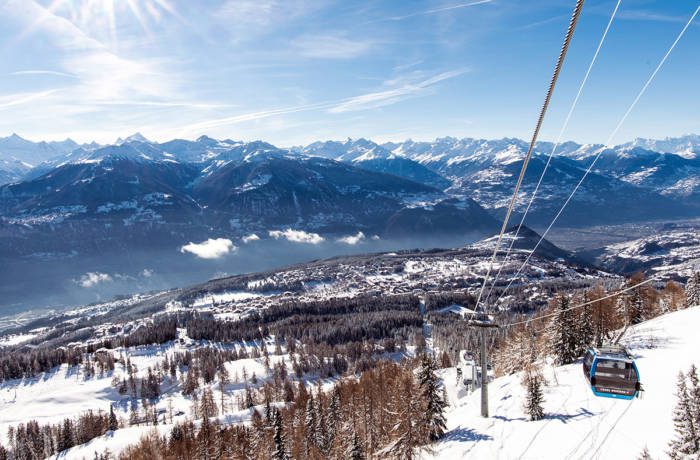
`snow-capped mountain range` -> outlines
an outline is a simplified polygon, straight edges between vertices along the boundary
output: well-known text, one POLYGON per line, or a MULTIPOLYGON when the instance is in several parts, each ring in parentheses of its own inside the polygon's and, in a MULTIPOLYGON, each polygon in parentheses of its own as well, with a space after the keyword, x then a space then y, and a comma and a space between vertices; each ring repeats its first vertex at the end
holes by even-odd
MULTIPOLYGON (((69 139, 62 142, 31 142, 16 135, 0 139, 0 143, 0 222, 10 240, 27 241, 51 228, 52 239, 65 230, 63 241, 70 241, 79 232, 119 235, 165 234, 174 239, 203 238, 215 230, 237 234, 277 227, 290 227, 317 232, 357 232, 410 235, 417 233, 491 231, 509 199, 527 148, 525 140, 506 138, 498 140, 443 138, 430 142, 377 143, 366 139, 318 142, 285 150, 263 141, 246 142, 203 136, 195 140, 176 139, 158 144, 137 133, 110 145, 78 144, 69 139)), ((569 226, 694 217, 700 216, 700 136, 692 135, 660 141, 644 139, 613 147, 568 142, 558 145, 527 221, 533 226, 549 222, 596 156, 597 163, 558 222, 569 226)), ((539 142, 536 146, 515 211, 523 211, 554 146, 549 142, 539 142)))

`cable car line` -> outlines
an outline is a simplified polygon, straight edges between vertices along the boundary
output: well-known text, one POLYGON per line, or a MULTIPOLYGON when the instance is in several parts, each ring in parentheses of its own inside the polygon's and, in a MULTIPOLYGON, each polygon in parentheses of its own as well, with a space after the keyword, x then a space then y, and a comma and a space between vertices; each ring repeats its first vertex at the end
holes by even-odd
POLYGON ((614 8, 585 74, 580 84, 576 95, 569 110, 553 147, 548 157, 545 165, 520 221, 514 236, 507 250, 502 263, 491 283, 486 299, 487 302, 493 291, 495 284, 501 273, 504 266, 508 259, 517 238, 535 198, 557 148, 560 144, 564 134, 568 127, 570 120, 577 105, 590 74, 613 22, 622 0, 618 0, 614 8))
MULTIPOLYGON (((519 175, 513 195, 511 199, 490 261, 489 266, 477 299, 474 311, 478 310, 487 282, 493 268, 497 253, 514 207, 518 194, 521 185, 543 122, 548 107, 566 55, 585 0, 577 0, 565 37, 542 107, 519 175)), ((486 313, 487 309, 482 309, 486 313)))
MULTIPOLYGON (((647 80, 613 130, 606 141, 605 146, 609 145, 617 134, 629 115, 635 107, 650 85, 659 71, 662 67, 673 50, 697 15, 700 10, 700 6, 698 6, 690 18, 647 80)), ((534 247, 498 298, 495 303, 501 300, 507 291, 529 261, 530 259, 568 205, 580 187, 583 182, 592 170, 605 148, 601 148, 594 158, 573 190, 541 236, 534 247)))

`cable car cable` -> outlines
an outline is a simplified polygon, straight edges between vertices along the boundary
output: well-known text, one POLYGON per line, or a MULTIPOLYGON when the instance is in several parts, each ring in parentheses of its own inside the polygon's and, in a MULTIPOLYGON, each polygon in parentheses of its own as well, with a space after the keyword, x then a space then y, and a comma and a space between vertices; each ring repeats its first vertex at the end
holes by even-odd
MULTIPOLYGON (((478 310, 481 299, 485 290, 486 284, 493 268, 497 253, 514 207, 518 194, 521 185, 543 122, 548 107, 566 55, 585 0, 577 0, 565 37, 542 107, 518 178, 514 192, 509 204, 490 262, 475 305, 475 311, 478 310)), ((484 314, 488 310, 484 307, 484 314)))
MULTIPOLYGON (((697 15, 700 10, 699 5, 667 51, 635 98, 610 134, 605 144, 606 146, 610 144, 628 117, 648 88, 661 68, 664 64, 671 53, 697 15)), ((507 291, 523 269, 556 222, 595 165, 605 148, 601 148, 594 158, 573 190, 557 213, 532 250, 496 301, 496 303, 501 300, 507 291)))
POLYGON ((589 64, 586 72, 580 84, 576 95, 569 110, 553 147, 548 157, 545 165, 524 212, 516 231, 505 255, 503 261, 491 283, 486 299, 488 301, 494 288, 496 282, 500 275, 523 225, 548 169, 556 150, 560 144, 564 134, 568 127, 570 120, 577 105, 590 74, 613 22, 622 0, 618 0, 614 8, 593 56, 589 64))

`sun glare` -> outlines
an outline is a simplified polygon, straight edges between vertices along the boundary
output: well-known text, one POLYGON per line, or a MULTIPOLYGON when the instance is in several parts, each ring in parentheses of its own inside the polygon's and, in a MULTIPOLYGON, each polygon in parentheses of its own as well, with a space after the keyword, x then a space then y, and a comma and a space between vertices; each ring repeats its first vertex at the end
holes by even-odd
POLYGON ((59 16, 69 21, 88 35, 113 48, 117 48, 119 43, 119 27, 127 27, 132 23, 137 24, 140 29, 150 36, 152 25, 160 22, 164 15, 171 15, 179 18, 176 10, 168 0, 54 0, 50 2, 43 2, 45 13, 23 31, 17 39, 21 39, 29 35, 45 20, 51 15, 59 16))

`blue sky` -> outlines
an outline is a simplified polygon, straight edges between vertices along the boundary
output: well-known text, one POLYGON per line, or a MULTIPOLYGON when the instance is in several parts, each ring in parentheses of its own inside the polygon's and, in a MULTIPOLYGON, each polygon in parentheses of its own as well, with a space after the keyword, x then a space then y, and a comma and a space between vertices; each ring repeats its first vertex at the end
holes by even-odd
MULTIPOLYGON (((263 139, 285 147, 319 139, 370 138, 377 140, 430 139, 441 136, 474 137, 529 137, 545 92, 574 0, 309 1, 287 0, 0 0, 0 136, 15 132, 31 139, 91 141, 108 142, 138 130, 151 139, 195 138, 200 135, 247 140, 263 139)), ((698 1, 624 0, 564 138, 585 142, 603 142, 697 6, 698 1)), ((696 19, 613 142, 617 143, 637 137, 665 137, 700 131, 700 19, 696 19)), ((555 138, 617 0, 587 0, 541 135, 544 140, 555 138)))

